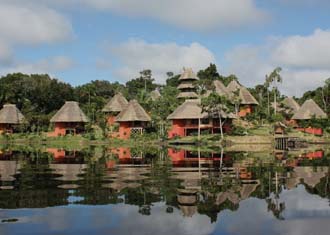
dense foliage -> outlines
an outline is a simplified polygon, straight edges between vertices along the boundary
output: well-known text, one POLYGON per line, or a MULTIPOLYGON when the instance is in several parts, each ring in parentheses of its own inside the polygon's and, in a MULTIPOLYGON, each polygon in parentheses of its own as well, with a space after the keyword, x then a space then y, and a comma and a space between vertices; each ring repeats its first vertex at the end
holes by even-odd
MULTIPOLYGON (((117 82, 113 82, 96 80, 76 87, 45 74, 34 74, 30 75, 19 73, 9 74, 0 78, 0 107, 7 103, 14 103, 24 114, 29 122, 28 131, 48 130, 50 117, 68 100, 78 101, 80 106, 90 119, 92 124, 97 124, 103 128, 105 126, 104 115, 101 111, 103 107, 112 96, 117 92, 121 92, 128 100, 135 99, 145 108, 152 118, 152 125, 156 128, 160 128, 162 133, 167 123, 165 118, 180 104, 176 97, 178 93, 177 87, 179 83, 179 75, 172 72, 167 72, 167 79, 165 84, 157 84, 152 74, 152 71, 147 69, 140 72, 138 76, 128 81, 124 85, 117 82), (154 100, 150 98, 150 92, 156 89, 159 90, 162 96, 158 99, 154 100)), ((249 90, 259 103, 254 113, 247 118, 261 123, 265 121, 279 121, 284 118, 284 114, 278 113, 275 114, 272 104, 274 98, 279 102, 284 98, 275 84, 271 87, 272 82, 276 81, 279 82, 278 76, 281 68, 276 68, 266 79, 265 84, 259 84, 249 90)), ((198 71, 199 78, 198 87, 205 89, 213 89, 212 85, 214 80, 220 80, 227 86, 231 80, 238 79, 235 75, 224 76, 219 73, 215 64, 211 64, 206 69, 198 71)), ((295 99, 301 104, 307 99, 312 98, 322 108, 329 114, 330 112, 330 79, 327 79, 324 86, 312 91, 307 91, 300 99, 295 99)))

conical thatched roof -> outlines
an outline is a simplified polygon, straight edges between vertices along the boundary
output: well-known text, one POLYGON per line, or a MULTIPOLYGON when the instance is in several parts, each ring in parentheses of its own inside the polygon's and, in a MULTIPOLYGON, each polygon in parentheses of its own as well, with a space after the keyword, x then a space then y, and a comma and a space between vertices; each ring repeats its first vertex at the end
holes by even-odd
POLYGON ((175 111, 166 118, 170 120, 177 119, 194 119, 205 118, 208 116, 207 113, 203 113, 202 115, 202 109, 200 106, 200 100, 198 99, 195 99, 191 100, 187 100, 182 104, 178 107, 177 107, 175 111))
POLYGON ((311 99, 308 100, 307 99, 297 112, 293 115, 292 119, 299 120, 306 120, 310 119, 314 116, 317 118, 322 119, 327 118, 327 116, 323 110, 311 99))
POLYGON ((12 104, 7 104, 3 106, 3 107, 0 111, 0 123, 3 124, 21 124, 26 122, 25 118, 21 112, 17 109, 16 105, 12 104))
POLYGON ((57 113, 51 118, 50 122, 80 122, 84 123, 88 122, 88 118, 87 117, 80 108, 78 102, 72 101, 66 101, 65 103, 57 113))
POLYGON ((288 97, 284 99, 281 103, 286 107, 290 109, 292 110, 290 111, 297 112, 299 110, 300 106, 292 97, 288 97))
POLYGON ((243 105, 252 104, 258 105, 259 104, 258 102, 248 90, 247 88, 239 84, 236 80, 232 80, 228 85, 227 87, 227 91, 231 94, 232 94, 238 90, 239 90, 239 96, 241 100, 241 104, 243 105))
POLYGON ((197 96, 196 92, 192 92, 190 91, 188 92, 180 92, 177 96, 177 98, 198 98, 198 94, 197 96))
POLYGON ((230 93, 225 86, 220 80, 215 80, 213 83, 215 87, 215 91, 216 91, 218 95, 223 96, 229 96, 230 93))
POLYGON ((241 104, 245 105, 246 104, 253 104, 257 105, 259 104, 258 102, 249 91, 245 87, 241 86, 239 94, 241 100, 241 104))
POLYGON ((120 112, 127 106, 128 102, 124 96, 120 93, 117 93, 104 107, 102 110, 102 112, 120 112))
POLYGON ((128 104, 126 108, 116 117, 116 121, 120 122, 139 121, 143 121, 147 122, 152 120, 151 119, 150 117, 142 107, 136 100, 131 100, 128 104))
POLYGON ((232 92, 236 91, 236 90, 241 88, 241 86, 236 80, 232 80, 228 85, 227 88, 228 92, 232 93, 232 92))
POLYGON ((151 99, 154 101, 161 97, 161 96, 160 92, 156 89, 157 90, 152 91, 150 94, 151 99))
MULTIPOLYGON (((170 120, 179 119, 193 119, 206 118, 209 116, 207 112, 202 113, 202 109, 200 105, 202 100, 198 99, 191 99, 187 100, 182 104, 172 113, 166 118, 170 120)), ((234 118, 236 117, 232 114, 227 114, 223 112, 221 114, 223 118, 234 118)))
POLYGON ((199 79, 195 73, 193 72, 192 68, 185 68, 184 67, 183 72, 179 78, 179 80, 199 80, 199 79))

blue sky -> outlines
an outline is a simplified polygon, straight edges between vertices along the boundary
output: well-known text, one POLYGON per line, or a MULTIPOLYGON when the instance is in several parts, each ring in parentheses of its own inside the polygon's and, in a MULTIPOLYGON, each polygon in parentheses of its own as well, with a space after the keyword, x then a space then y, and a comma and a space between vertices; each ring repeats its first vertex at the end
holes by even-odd
POLYGON ((217 64, 221 74, 236 74, 244 85, 251 86, 263 82, 265 75, 278 65, 283 68, 282 75, 284 79, 281 89, 287 95, 301 95, 305 90, 317 87, 326 79, 330 77, 330 13, 330 2, 326 0, 200 0, 67 0, 0 0, 0 75, 12 72, 39 73, 48 73, 57 78, 75 85, 98 79, 124 82, 137 76, 142 69, 151 69, 157 82, 164 82, 167 70, 179 73, 183 67, 191 67, 196 71, 207 66, 211 62, 217 64))

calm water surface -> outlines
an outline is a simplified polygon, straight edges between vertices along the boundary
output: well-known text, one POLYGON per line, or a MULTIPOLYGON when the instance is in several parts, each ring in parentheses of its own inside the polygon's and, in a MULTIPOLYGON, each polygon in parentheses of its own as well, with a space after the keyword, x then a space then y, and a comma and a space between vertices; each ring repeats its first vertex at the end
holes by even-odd
POLYGON ((35 150, 4 148, 0 151, 0 234, 135 234, 179 235, 226 234, 330 234, 330 212, 329 201, 330 195, 329 176, 330 152, 321 150, 290 153, 224 153, 220 151, 207 152, 165 149, 94 148, 90 147, 79 151, 48 148, 35 150))

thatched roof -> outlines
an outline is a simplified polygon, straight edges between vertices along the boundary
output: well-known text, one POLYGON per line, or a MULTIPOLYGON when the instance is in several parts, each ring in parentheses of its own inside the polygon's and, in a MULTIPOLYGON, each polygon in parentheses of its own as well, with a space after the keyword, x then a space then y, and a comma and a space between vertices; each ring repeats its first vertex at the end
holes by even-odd
POLYGON ((248 90, 248 89, 242 86, 241 86, 239 94, 241 100, 241 104, 245 105, 246 104, 253 104, 257 105, 259 104, 258 102, 248 90))
POLYGON ((297 112, 299 110, 300 106, 292 97, 288 97, 284 99, 281 103, 286 107, 290 109, 292 110, 290 111, 297 112))
POLYGON ((156 89, 157 90, 152 91, 150 94, 151 99, 154 101, 161 97, 161 96, 160 92, 156 89))
POLYGON ((233 92, 241 88, 241 86, 236 80, 232 80, 228 85, 227 88, 228 92, 232 93, 233 92))
POLYGON ((72 101, 66 101, 65 103, 57 113, 51 118, 50 122, 54 122, 52 123, 59 122, 79 122, 84 123, 88 122, 88 118, 87 117, 80 108, 78 102, 72 101))
POLYGON ((200 106, 201 101, 198 99, 195 99, 191 100, 187 100, 182 104, 178 107, 177 107, 175 111, 168 116, 167 119, 171 120, 176 119, 194 119, 205 118, 208 116, 207 113, 203 113, 202 115, 202 109, 200 106))
POLYGON ((195 73, 193 72, 192 68, 185 68, 184 67, 183 72, 179 78, 179 80, 199 80, 199 79, 195 73))
POLYGON ((102 110, 102 112, 120 112, 127 106, 128 102, 124 96, 120 93, 117 93, 104 107, 102 110))
MULTIPOLYGON (((200 105, 202 100, 198 99, 191 99, 187 100, 182 104, 172 113, 166 118, 170 120, 179 119, 193 119, 206 118, 209 116, 206 112, 202 113, 202 109, 200 105)), ((221 113, 222 117, 227 118, 235 118, 233 114, 231 114, 221 113)))
POLYGON ((192 89, 196 88, 195 87, 193 83, 189 82, 187 83, 182 83, 177 87, 179 90, 184 89, 188 89, 186 88, 192 89))
POLYGON ((3 124, 21 124, 26 122, 25 118, 21 112, 17 109, 16 105, 12 104, 7 104, 3 106, 3 107, 0 111, 0 123, 3 124))
POLYGON ((194 92, 180 92, 177 96, 177 98, 198 98, 198 95, 194 92))
POLYGON ((300 108, 293 116, 292 119, 299 120, 308 120, 315 116, 316 118, 323 119, 327 118, 327 116, 325 112, 311 99, 307 100, 306 100, 302 106, 300 108))
POLYGON ((220 80, 216 80, 212 83, 214 84, 216 93, 221 96, 229 96, 230 94, 230 93, 225 86, 220 80))
POLYGON ((243 105, 252 104, 256 105, 260 104, 258 102, 248 90, 247 88, 239 84, 236 80, 232 80, 228 85, 226 89, 231 95, 238 90, 239 90, 239 96, 241 100, 241 104, 243 105))
POLYGON ((143 121, 147 122, 152 120, 151 119, 150 117, 142 107, 136 100, 131 100, 128 104, 126 108, 116 117, 116 121, 120 122, 133 121, 143 121))

